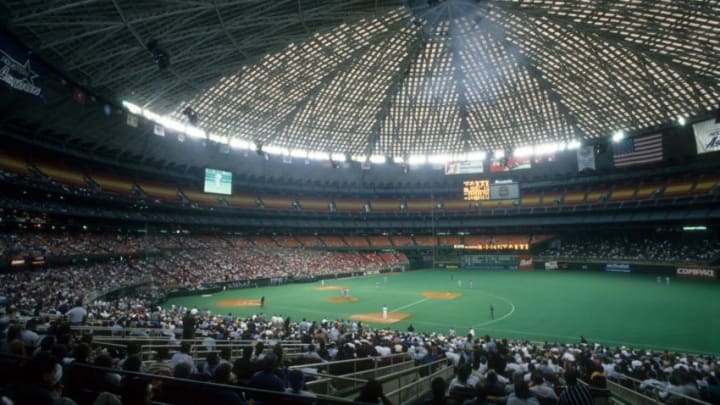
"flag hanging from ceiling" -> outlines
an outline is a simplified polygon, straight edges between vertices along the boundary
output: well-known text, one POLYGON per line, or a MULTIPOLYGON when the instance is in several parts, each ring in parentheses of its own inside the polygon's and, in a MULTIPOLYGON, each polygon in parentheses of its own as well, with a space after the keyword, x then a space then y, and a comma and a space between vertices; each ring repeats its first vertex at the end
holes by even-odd
POLYGON ((580 172, 584 170, 596 170, 595 161, 595 156, 594 151, 595 147, 592 145, 588 145, 582 147, 577 150, 577 159, 578 171, 580 172))
POLYGON ((158 124, 155 124, 154 127, 154 135, 160 136, 163 137, 165 136, 165 129, 162 125, 158 124))
POLYGON ((42 86, 43 77, 45 76, 45 67, 33 57, 29 51, 22 45, 0 31, 0 88, 5 87, 40 98, 44 98, 44 92, 42 86))
POLYGON ((136 128, 138 127, 139 119, 139 117, 128 112, 126 120, 126 124, 131 127, 136 128))
POLYGON ((73 100, 79 104, 84 105, 86 101, 86 95, 84 91, 77 87, 74 87, 73 90, 72 94, 73 100))
POLYGON ((613 144, 613 157, 615 167, 626 167, 654 163, 662 161, 663 157, 662 134, 658 133, 654 134, 624 139, 617 143, 613 144))
POLYGON ((720 151, 720 125, 716 119, 712 119, 706 121, 700 122, 693 125, 696 143, 697 153, 700 154, 720 151))

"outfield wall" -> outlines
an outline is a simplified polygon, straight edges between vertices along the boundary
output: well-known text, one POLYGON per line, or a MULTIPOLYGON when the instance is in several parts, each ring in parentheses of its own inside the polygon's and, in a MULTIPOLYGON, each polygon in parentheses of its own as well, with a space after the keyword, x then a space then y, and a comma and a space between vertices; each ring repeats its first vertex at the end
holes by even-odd
POLYGON ((622 261, 623 260, 609 261, 539 258, 527 254, 513 255, 494 254, 496 255, 463 255, 460 260, 441 260, 427 266, 434 268, 451 270, 455 269, 478 270, 564 271, 604 272, 615 273, 631 273, 667 277, 689 278, 711 280, 717 280, 720 273, 719 267, 690 264, 671 264, 622 261))
POLYGON ((718 280, 718 268, 713 266, 706 266, 687 264, 666 264, 638 263, 618 261, 607 262, 580 260, 549 260, 536 257, 533 261, 533 266, 534 270, 548 271, 598 271, 624 273, 631 273, 662 276, 663 277, 675 277, 714 280, 718 280))

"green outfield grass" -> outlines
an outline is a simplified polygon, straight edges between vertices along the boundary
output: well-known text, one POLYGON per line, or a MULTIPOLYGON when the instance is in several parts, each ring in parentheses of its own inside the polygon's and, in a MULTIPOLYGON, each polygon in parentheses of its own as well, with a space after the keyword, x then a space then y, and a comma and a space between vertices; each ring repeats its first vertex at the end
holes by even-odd
POLYGON ((478 333, 500 337, 573 342, 578 340, 580 335, 605 344, 706 353, 720 353, 720 284, 715 282, 673 279, 670 285, 657 284, 654 276, 600 273, 559 272, 439 271, 418 271, 386 276, 373 276, 364 278, 328 280, 324 284, 348 287, 351 295, 358 298, 358 302, 342 303, 327 302, 328 297, 340 297, 341 291, 316 291, 321 283, 291 284, 282 286, 223 291, 208 297, 194 296, 171 299, 166 303, 211 310, 216 313, 248 316, 262 311, 266 314, 288 316, 297 322, 304 317, 310 319, 346 319, 353 314, 379 312, 384 304, 393 312, 407 313, 410 317, 386 327, 403 330, 412 322, 417 331, 446 333, 451 327, 464 334, 472 325, 478 333), (263 295, 266 299, 265 307, 220 308, 214 303, 227 299, 258 299, 263 295), (426 291, 461 293, 461 297, 451 300, 428 299, 420 295, 426 291), (490 304, 495 307, 495 320, 490 319, 490 304), (462 288, 458 288, 458 280, 462 280, 462 288))

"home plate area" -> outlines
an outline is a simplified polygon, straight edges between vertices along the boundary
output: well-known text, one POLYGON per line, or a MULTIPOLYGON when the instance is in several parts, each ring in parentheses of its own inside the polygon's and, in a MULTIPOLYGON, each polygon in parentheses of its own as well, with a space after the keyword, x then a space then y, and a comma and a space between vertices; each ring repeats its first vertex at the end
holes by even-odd
POLYGON ((327 285, 327 286, 316 287, 312 289, 316 291, 337 291, 342 290, 346 287, 340 286, 327 285))
POLYGON ((386 324, 391 324, 403 320, 411 315, 407 313, 395 312, 391 312, 387 314, 387 318, 383 320, 382 312, 376 312, 374 313, 355 314, 349 317, 352 320, 375 323, 386 324))
POLYGON ((228 299, 224 300, 216 301, 216 306, 221 307, 247 307, 256 306, 260 307, 261 303, 259 299, 228 299))
POLYGON ((331 297, 327 298, 327 301, 335 303, 355 302, 358 301, 358 297, 347 296, 345 297, 331 297))
POLYGON ((455 299, 461 296, 462 295, 458 293, 444 292, 437 292, 427 291, 422 293, 423 296, 430 299, 434 299, 447 300, 455 299))

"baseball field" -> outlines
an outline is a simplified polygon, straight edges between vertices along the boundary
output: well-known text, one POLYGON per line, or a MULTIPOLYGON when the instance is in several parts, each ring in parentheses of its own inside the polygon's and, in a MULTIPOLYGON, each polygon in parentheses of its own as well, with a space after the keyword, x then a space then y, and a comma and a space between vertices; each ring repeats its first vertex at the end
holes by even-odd
POLYGON ((611 345, 716 354, 720 353, 720 283, 694 280, 671 279, 670 284, 658 283, 653 276, 609 273, 429 270, 347 279, 334 279, 321 282, 235 290, 170 299, 165 304, 208 309, 217 314, 250 315, 262 312, 268 315, 290 316, 292 320, 311 319, 356 319, 373 326, 404 330, 412 323, 416 331, 447 333, 451 327, 463 335, 473 326, 477 334, 542 341, 577 342, 581 334, 589 340, 611 345), (388 307, 387 320, 382 317, 382 306, 388 307), (260 308, 260 298, 265 296, 265 306, 260 308), (346 287, 349 296, 342 296, 346 287))

